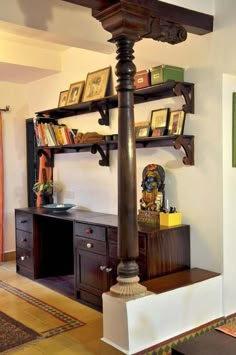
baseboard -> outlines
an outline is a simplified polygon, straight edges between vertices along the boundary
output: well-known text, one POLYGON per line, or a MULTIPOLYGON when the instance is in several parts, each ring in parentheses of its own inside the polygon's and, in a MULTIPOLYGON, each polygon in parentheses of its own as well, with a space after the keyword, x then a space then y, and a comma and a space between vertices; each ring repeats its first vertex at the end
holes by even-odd
POLYGON ((16 251, 11 251, 9 252, 4 252, 3 255, 3 260, 4 262, 9 261, 10 261, 16 260, 16 251))
POLYGON ((202 325, 187 332, 179 334, 179 335, 173 338, 171 338, 163 342, 135 354, 136 355, 149 355, 158 354, 167 355, 171 355, 171 347, 189 339, 191 339, 198 336, 208 332, 225 323, 226 319, 225 317, 221 317, 210 322, 202 325))

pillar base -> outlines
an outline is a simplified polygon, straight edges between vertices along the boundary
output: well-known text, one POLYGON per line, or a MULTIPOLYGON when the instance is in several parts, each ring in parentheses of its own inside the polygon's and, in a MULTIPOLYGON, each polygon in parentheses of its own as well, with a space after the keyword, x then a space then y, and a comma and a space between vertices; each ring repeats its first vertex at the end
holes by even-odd
POLYGON ((146 287, 140 284, 139 283, 139 277, 137 276, 130 278, 123 278, 118 276, 117 279, 118 283, 112 286, 110 289, 111 292, 121 296, 134 296, 138 295, 143 296, 145 295, 147 291, 146 287))

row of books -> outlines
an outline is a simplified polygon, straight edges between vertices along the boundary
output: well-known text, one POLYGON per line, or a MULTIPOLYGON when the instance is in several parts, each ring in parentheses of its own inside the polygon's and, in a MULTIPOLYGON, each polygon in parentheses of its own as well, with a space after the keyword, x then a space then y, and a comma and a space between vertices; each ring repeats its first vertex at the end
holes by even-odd
POLYGON ((75 142, 74 138, 76 135, 78 130, 76 129, 70 129, 64 124, 59 124, 51 122, 41 122, 37 119, 34 119, 34 127, 37 144, 37 146, 54 146, 63 145, 74 144, 75 142))

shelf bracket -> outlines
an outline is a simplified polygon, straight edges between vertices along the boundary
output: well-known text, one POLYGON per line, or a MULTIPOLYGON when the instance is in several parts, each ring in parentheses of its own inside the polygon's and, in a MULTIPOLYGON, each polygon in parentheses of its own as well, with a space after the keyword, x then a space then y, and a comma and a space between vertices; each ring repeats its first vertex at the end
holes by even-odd
POLYGON ((188 86, 184 85, 182 84, 184 83, 177 83, 173 90, 176 96, 180 96, 181 95, 184 97, 185 103, 182 108, 184 112, 189 113, 194 113, 194 86, 193 84, 188 86))
POLYGON ((179 149, 182 147, 184 150, 187 156, 183 157, 183 163, 186 165, 194 165, 194 137, 188 137, 178 136, 173 143, 175 149, 179 149))
POLYGON ((107 102, 104 104, 99 104, 98 102, 94 102, 93 104, 92 102, 92 109, 94 109, 100 113, 101 117, 101 118, 98 119, 98 123, 101 125, 104 125, 109 126, 109 107, 107 102))
POLYGON ((53 169, 54 165, 54 156, 51 151, 51 158, 50 155, 43 149, 39 149, 38 151, 38 155, 40 158, 43 154, 45 156, 47 161, 46 160, 45 166, 48 167, 52 167, 53 169))
POLYGON ((97 144, 93 144, 91 148, 91 152, 92 154, 96 154, 98 152, 101 156, 101 158, 103 159, 99 160, 99 165, 102 166, 109 166, 109 149, 107 145, 106 148, 106 154, 104 151, 101 146, 97 144))

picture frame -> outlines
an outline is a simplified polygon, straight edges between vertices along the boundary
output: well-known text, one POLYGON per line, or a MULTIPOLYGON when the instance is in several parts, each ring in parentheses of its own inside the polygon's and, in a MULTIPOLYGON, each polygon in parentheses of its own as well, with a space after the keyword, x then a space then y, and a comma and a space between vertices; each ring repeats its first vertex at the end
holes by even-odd
POLYGON ((186 113, 182 110, 178 110, 170 112, 170 114, 168 126, 168 135, 179 135, 183 134, 184 129, 185 117, 186 113))
POLYGON ((85 81, 80 81, 70 84, 69 90, 67 98, 67 102, 66 105, 69 105, 78 104, 81 100, 82 95, 84 87, 85 81))
POLYGON ((59 107, 67 106, 66 105, 67 99, 69 90, 63 90, 65 91, 61 91, 59 95, 58 106, 59 107))
POLYGON ((139 126, 135 127, 135 132, 136 138, 140 138, 149 137, 150 131, 150 125, 146 125, 144 126, 139 126))
POLYGON ((161 109, 153 110, 151 113, 151 119, 150 124, 151 122, 151 128, 152 130, 158 127, 166 128, 167 126, 168 119, 169 115, 169 108, 165 108, 161 109))
POLYGON ((98 99, 105 97, 110 77, 111 67, 107 67, 87 74, 86 82, 82 100, 83 102, 90 101, 98 99))

